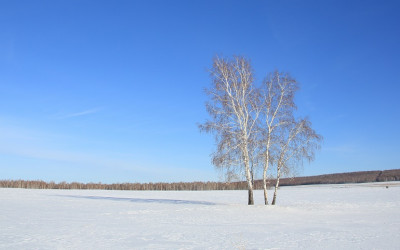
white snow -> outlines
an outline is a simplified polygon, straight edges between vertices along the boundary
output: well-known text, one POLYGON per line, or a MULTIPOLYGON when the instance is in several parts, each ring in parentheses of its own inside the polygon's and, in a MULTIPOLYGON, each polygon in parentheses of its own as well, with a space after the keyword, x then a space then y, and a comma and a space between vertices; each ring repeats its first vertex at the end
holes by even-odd
POLYGON ((276 206, 263 206, 262 191, 255 191, 256 206, 247 206, 247 191, 116 191, 92 190, 46 190, 0 189, 0 249, 400 249, 400 182, 381 183, 284 187, 280 188, 276 206))

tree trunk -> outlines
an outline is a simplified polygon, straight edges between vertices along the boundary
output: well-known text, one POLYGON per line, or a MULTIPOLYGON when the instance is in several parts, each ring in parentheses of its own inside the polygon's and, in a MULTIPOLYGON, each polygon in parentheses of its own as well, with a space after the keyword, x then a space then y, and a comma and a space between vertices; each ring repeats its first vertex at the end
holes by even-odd
POLYGON ((264 195, 264 199, 265 205, 268 205, 267 180, 267 173, 269 166, 270 159, 269 156, 270 140, 271 130, 269 126, 268 131, 268 138, 266 148, 266 155, 265 162, 263 168, 263 183, 264 195))
MULTIPOLYGON (((248 176, 247 180, 248 184, 248 205, 254 205, 253 189, 253 187, 251 179, 248 176)), ((247 172, 251 172, 249 170, 249 168, 247 172)), ((249 176, 250 174, 251 173, 246 174, 249 176)))
POLYGON ((252 174, 250 170, 249 154, 248 152, 247 145, 244 145, 243 153, 244 155, 244 161, 245 171, 248 187, 248 205, 254 205, 253 189, 252 178, 252 174))
POLYGON ((266 175, 267 171, 265 167, 264 169, 263 174, 263 181, 264 197, 265 205, 268 205, 268 201, 267 188, 267 182, 266 175))
POLYGON ((250 189, 248 191, 248 205, 254 205, 254 202, 253 191, 254 190, 250 189))
POLYGON ((276 185, 275 189, 272 202, 271 204, 274 205, 276 204, 276 200, 277 192, 278 187, 276 185))
POLYGON ((279 186, 280 176, 280 168, 278 168, 277 180, 276 181, 274 193, 273 198, 273 200, 271 204, 274 205, 276 204, 277 191, 279 186))

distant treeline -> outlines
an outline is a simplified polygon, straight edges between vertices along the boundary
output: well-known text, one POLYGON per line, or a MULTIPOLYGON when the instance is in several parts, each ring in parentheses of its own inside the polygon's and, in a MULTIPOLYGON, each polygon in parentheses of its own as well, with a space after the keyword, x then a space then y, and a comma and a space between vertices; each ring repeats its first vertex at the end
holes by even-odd
POLYGON ((365 171, 342 173, 330 174, 314 176, 301 177, 289 178, 285 178, 280 180, 280 186, 304 185, 321 184, 332 184, 355 183, 380 182, 391 181, 400 181, 400 169, 393 169, 395 170, 373 171, 365 171))
POLYGON ((233 182, 229 183, 217 182, 187 182, 161 183, 120 183, 114 184, 92 183, 82 183, 74 182, 70 183, 64 182, 57 183, 53 182, 46 182, 39 180, 0 180, 0 188, 17 188, 40 189, 92 189, 115 190, 194 190, 238 190, 247 189, 247 184, 244 182, 233 182))
MULTIPOLYGON (((82 183, 74 182, 70 183, 64 182, 57 183, 53 182, 46 182, 38 180, 0 180, 0 188, 16 188, 39 189, 92 189, 115 190, 200 190, 247 190, 247 182, 232 182, 228 183, 224 182, 193 182, 155 183, 121 183, 113 184, 91 183, 82 183)), ((373 171, 352 172, 303 177, 286 178, 280 179, 280 186, 306 185, 319 184, 332 184, 355 183, 394 181, 400 181, 400 169, 394 169, 396 170, 373 171)), ((262 180, 256 180, 254 184, 256 189, 262 189, 262 180)), ((275 185, 275 180, 270 180, 270 186, 275 185)))

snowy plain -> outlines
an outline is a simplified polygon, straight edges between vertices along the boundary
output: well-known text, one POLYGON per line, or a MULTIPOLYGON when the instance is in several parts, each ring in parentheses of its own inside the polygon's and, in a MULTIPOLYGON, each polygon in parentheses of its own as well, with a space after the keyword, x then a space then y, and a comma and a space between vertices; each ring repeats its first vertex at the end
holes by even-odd
POLYGON ((262 191, 256 190, 255 195, 256 206, 247 206, 247 191, 115 191, 93 190, 56 190, 0 189, 0 249, 400 249, 400 182, 381 183, 298 186, 279 188, 277 206, 263 206, 262 191))

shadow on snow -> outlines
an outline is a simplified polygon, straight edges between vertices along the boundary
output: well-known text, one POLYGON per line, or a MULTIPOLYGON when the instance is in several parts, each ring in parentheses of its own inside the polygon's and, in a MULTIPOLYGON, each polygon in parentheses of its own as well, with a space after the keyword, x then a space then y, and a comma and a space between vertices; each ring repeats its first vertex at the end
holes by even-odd
POLYGON ((56 196, 68 197, 85 199, 102 200, 123 201, 133 202, 138 203, 151 203, 172 204, 184 204, 203 205, 216 205, 216 203, 204 201, 179 200, 173 199, 154 199, 134 198, 110 197, 100 196, 89 196, 69 195, 58 195, 56 196))

